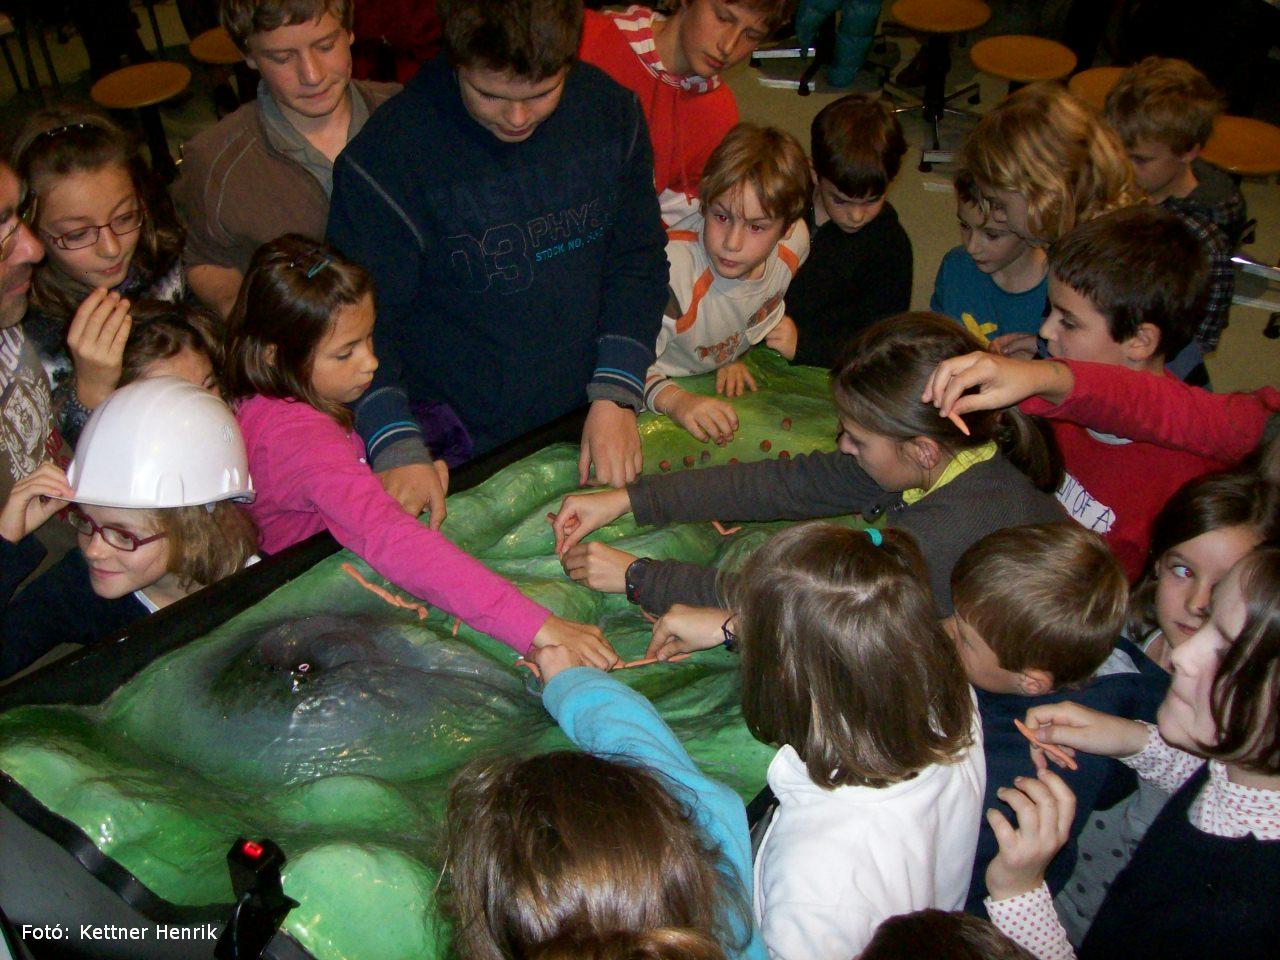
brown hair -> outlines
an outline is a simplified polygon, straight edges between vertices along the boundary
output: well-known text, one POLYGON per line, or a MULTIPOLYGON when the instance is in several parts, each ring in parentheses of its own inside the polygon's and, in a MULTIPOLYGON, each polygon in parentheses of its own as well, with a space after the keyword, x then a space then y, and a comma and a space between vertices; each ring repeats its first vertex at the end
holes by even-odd
POLYGON ((1280 545, 1273 541, 1256 548, 1238 564, 1240 589, 1246 603, 1245 623, 1221 662, 1211 690, 1211 710, 1218 737, 1216 744, 1201 744, 1208 755, 1269 776, 1280 774, 1280 545))
POLYGON ((860 93, 842 97, 828 104, 813 119, 810 130, 813 167, 818 176, 829 181, 845 196, 855 199, 867 199, 882 196, 897 175, 907 146, 903 131, 894 111, 887 102, 860 93))
POLYGON ((737 915, 744 930, 749 928, 744 890, 729 888, 726 874, 716 868, 721 856, 700 834, 689 811, 664 788, 655 772, 634 764, 566 750, 524 759, 508 757, 469 764, 453 782, 448 796, 441 904, 453 922, 455 955, 473 960, 505 960, 512 957, 569 958, 691 958, 695 960, 724 960, 721 943, 732 944, 736 935, 724 927, 726 917, 737 915))
POLYGON ((767 743, 791 746, 804 761, 811 779, 824 789, 844 785, 886 786, 907 779, 929 765, 954 761, 971 745, 973 711, 968 684, 958 654, 941 629, 919 550, 910 536, 894 529, 881 533, 878 547, 865 531, 817 522, 796 525, 769 539, 745 564, 732 598, 741 652, 743 717, 754 736, 767 743))
MULTIPOLYGON (((75 105, 61 105, 40 110, 31 116, 15 143, 12 156, 14 170, 29 189, 28 202, 34 204, 33 227, 39 225, 41 193, 48 190, 49 181, 79 172, 91 172, 115 165, 126 169, 144 213, 139 239, 129 267, 129 277, 136 286, 144 289, 173 269, 181 253, 185 234, 167 190, 154 176, 140 154, 136 141, 112 120, 95 110, 75 105)), ((37 309, 54 318, 69 320, 91 289, 66 275, 50 260, 35 269, 30 302, 37 309)))
MULTIPOLYGON (((785 21, 792 15, 797 0, 720 0, 727 6, 740 6, 765 17, 765 26, 772 28, 785 21)), ((665 8, 673 12, 681 8, 690 6, 699 0, 661 0, 661 2, 647 4, 655 9, 665 8)))
POLYGON ((1135 335, 1143 324, 1155 325, 1161 336, 1156 352, 1172 358, 1188 343, 1203 316, 1211 280, 1210 256, 1190 225, 1179 214, 1158 205, 1145 204, 1111 212, 1076 227, 1049 249, 1049 267, 1054 277, 1088 300, 1107 320, 1110 337, 1119 344, 1135 335))
POLYGON ((955 174, 953 182, 958 202, 981 208, 982 204, 981 197, 972 173, 964 168, 960 168, 955 174))
POLYGON ((243 52, 248 52, 248 40, 252 35, 268 32, 284 26, 309 23, 319 20, 326 12, 332 15, 348 33, 352 31, 354 19, 354 0, 221 0, 219 14, 221 23, 237 47, 243 52))
POLYGON ((1068 93, 1059 83, 1039 82, 1017 90, 984 116, 964 144, 961 164, 972 173, 981 188, 1007 190, 1026 198, 1028 230, 1043 242, 1053 242, 1079 224, 1108 211, 1143 202, 1143 195, 1134 183, 1130 162, 1117 136, 1087 104, 1068 93))
POLYGON ((511 74, 531 82, 541 81, 568 67, 576 58, 583 22, 583 6, 580 0, 439 0, 438 8, 443 30, 443 52, 452 67, 478 67, 511 74))
POLYGON ((220 319, 207 308, 187 303, 172 303, 144 299, 130 304, 132 327, 123 352, 121 373, 117 386, 124 386, 142 377, 147 367, 159 360, 170 359, 186 349, 208 357, 216 379, 220 374, 224 361, 223 346, 218 332, 221 326, 220 319))
POLYGON ((742 191, 747 184, 753 188, 762 208, 769 217, 782 219, 788 226, 802 217, 810 199, 812 185, 808 161, 801 146, 795 138, 780 129, 739 122, 723 139, 708 158, 699 183, 699 198, 704 208, 724 197, 731 207, 740 200, 742 191))
POLYGON ((1183 60, 1150 56, 1128 69, 1108 94, 1105 109, 1106 117, 1127 147, 1131 148, 1141 141, 1151 141, 1167 145, 1174 154, 1181 155, 1206 143, 1212 133, 1214 121, 1223 109, 1223 100, 1213 85, 1195 67, 1183 60))
POLYGON ((1249 527, 1256 531, 1260 541, 1280 538, 1280 489, 1263 477, 1247 470, 1233 470, 1193 479, 1178 490, 1166 503, 1153 522, 1145 573, 1134 589, 1131 601, 1131 619, 1138 630, 1150 618, 1161 561, 1170 550, 1210 532, 1235 527, 1249 527))
POLYGON ((969 547, 955 564, 951 577, 954 610, 995 653, 1000 667, 1016 674, 1032 668, 1051 672, 1055 687, 1081 682, 1091 676, 1109 656, 1124 625, 1129 587, 1123 570, 1101 537, 1071 521, 1009 527, 989 534, 969 547))
POLYGON ((166 535, 169 548, 168 572, 174 574, 184 588, 209 585, 243 568, 246 562, 257 550, 257 531, 247 513, 231 501, 223 500, 212 504, 154 510, 158 531, 166 535))
POLYGON ((296 398, 316 408, 347 428, 353 420, 347 407, 318 397, 310 383, 315 351, 334 324, 337 310, 373 296, 372 280, 362 267, 345 259, 329 245, 295 234, 288 234, 260 246, 255 252, 228 321, 228 346, 224 383, 229 403, 257 394, 281 399, 296 398))
POLYGON ((1061 479, 1061 466, 1054 448, 1037 421, 1014 408, 965 414, 970 433, 967 437, 948 419, 941 417, 934 406, 920 401, 925 385, 940 361, 985 348, 969 331, 942 315, 925 312, 909 312, 886 318, 863 330, 850 344, 843 359, 834 372, 832 383, 835 404, 840 415, 874 433, 900 441, 927 436, 949 451, 982 446, 994 439, 1004 454, 1042 490, 1054 491, 1061 479))
POLYGON ((990 921, 960 912, 947 912, 931 908, 888 918, 881 923, 871 941, 859 956, 859 960, 916 960, 926 956, 932 960, 1034 960, 1033 955, 999 931, 990 921))

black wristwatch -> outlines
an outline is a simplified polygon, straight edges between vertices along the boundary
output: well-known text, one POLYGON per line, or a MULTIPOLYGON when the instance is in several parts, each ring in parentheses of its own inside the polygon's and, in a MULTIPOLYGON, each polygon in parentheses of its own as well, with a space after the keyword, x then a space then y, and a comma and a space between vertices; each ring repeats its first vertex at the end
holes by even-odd
POLYGON ((624 574, 625 592, 626 599, 633 604, 638 604, 636 576, 639 571, 647 567, 653 563, 653 558, 643 557, 635 560, 628 566, 624 574))

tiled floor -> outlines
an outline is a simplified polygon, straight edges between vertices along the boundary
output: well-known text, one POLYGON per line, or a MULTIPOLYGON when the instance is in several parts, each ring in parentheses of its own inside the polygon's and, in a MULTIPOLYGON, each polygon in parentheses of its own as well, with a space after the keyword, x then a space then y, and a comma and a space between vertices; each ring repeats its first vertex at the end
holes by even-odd
MULTIPOLYGON (((915 246, 914 307, 926 307, 937 267, 944 253, 958 241, 949 166, 938 165, 928 174, 918 172, 914 153, 908 160, 890 195, 915 246)), ((1236 306, 1220 347, 1209 363, 1216 387, 1226 390, 1247 388, 1266 383, 1280 387, 1280 340, 1268 340, 1261 335, 1268 316, 1263 311, 1236 306)), ((765 86, 763 72, 744 64, 728 77, 745 120, 776 125, 793 133, 807 146, 810 119, 830 100, 846 91, 830 91, 821 79, 814 94, 803 99, 793 90, 765 86)), ((1243 188, 1251 215, 1259 219, 1256 240, 1243 251, 1260 262, 1275 263, 1280 259, 1280 187, 1273 179, 1246 181, 1243 188)), ((165 125, 175 152, 182 141, 214 120, 207 68, 192 63, 194 80, 186 96, 163 109, 165 125)), ((78 37, 61 45, 51 36, 50 47, 67 96, 87 99, 86 58, 78 37)), ((0 137, 11 134, 41 99, 30 92, 16 95, 7 69, 0 72, 0 137)), ((1028 32, 1039 5, 1020 0, 996 0, 996 15, 982 33, 1028 32)), ((171 1, 156 6, 169 57, 191 63, 185 52, 186 37, 171 1)), ((974 77, 965 50, 956 51, 951 78, 953 87, 974 77)), ((909 142, 916 149, 925 137, 924 121, 914 114, 902 114, 909 142)), ((983 110, 1003 95, 1003 83, 981 75, 983 110)), ((949 119, 944 127, 944 142, 954 146, 962 139, 970 121, 949 119)), ((768 76, 793 79, 799 75, 799 64, 768 61, 768 76)), ((872 93, 879 88, 875 77, 864 70, 850 90, 872 93)), ((914 52, 914 42, 909 38, 894 38, 904 63, 914 52)), ((150 25, 145 23, 140 35, 149 46, 154 45, 150 25)))

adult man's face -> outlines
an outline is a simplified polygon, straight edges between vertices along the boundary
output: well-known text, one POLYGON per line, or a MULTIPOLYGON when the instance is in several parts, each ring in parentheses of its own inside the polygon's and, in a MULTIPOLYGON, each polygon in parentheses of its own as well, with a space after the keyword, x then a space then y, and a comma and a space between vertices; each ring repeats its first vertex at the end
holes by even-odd
POLYGON ((288 25, 252 35, 245 41, 248 48, 247 64, 259 71, 275 102, 295 125, 308 120, 320 120, 332 114, 343 101, 352 73, 351 43, 352 36, 331 13, 326 13, 314 21, 288 25))
POLYGON ((0 162, 0 329, 16 325, 26 313, 30 283, 34 264, 40 261, 44 254, 42 246, 19 216, 18 208, 21 197, 20 182, 12 170, 0 162))

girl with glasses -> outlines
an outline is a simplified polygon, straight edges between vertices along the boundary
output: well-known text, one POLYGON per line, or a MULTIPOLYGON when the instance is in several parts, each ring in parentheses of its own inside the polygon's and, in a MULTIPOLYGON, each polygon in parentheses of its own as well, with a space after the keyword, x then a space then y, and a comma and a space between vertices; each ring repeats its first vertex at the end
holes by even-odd
POLYGON ((254 525, 233 501, 253 499, 243 441, 231 411, 210 392, 172 375, 141 379, 114 392, 88 421, 67 474, 48 461, 17 483, 0 512, 0 601, 8 598, 44 553, 30 533, 72 501, 67 516, 77 535, 79 549, 66 555, 9 602, 0 613, 0 680, 28 666, 60 643, 93 643, 253 562, 257 540, 254 525))
POLYGON ((79 107, 58 106, 35 113, 19 136, 13 155, 14 166, 30 189, 26 217, 47 255, 34 276, 25 329, 38 345, 53 386, 58 425, 73 443, 77 428, 117 384, 123 348, 131 327, 130 304, 140 297, 175 302, 184 298, 185 286, 180 260, 184 235, 166 191, 151 174, 132 137, 105 116, 79 107))

